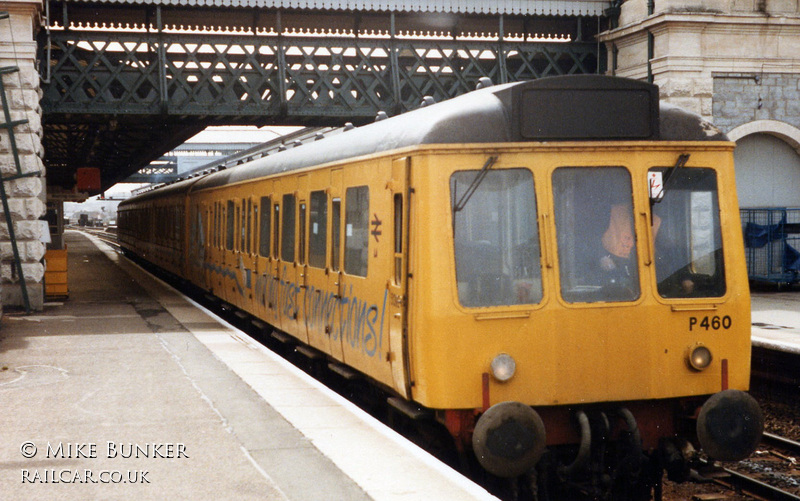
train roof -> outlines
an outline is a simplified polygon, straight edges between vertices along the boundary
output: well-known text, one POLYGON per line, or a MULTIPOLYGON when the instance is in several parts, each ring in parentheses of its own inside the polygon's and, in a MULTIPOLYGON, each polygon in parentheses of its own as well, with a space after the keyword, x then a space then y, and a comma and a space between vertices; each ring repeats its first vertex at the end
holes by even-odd
POLYGON ((581 140, 726 140, 725 135, 699 116, 670 105, 659 105, 658 86, 636 80, 596 75, 577 75, 547 78, 486 87, 448 100, 282 151, 233 168, 216 172, 200 178, 184 181, 140 195, 139 199, 190 189, 200 190, 310 167, 321 164, 419 145, 581 140))

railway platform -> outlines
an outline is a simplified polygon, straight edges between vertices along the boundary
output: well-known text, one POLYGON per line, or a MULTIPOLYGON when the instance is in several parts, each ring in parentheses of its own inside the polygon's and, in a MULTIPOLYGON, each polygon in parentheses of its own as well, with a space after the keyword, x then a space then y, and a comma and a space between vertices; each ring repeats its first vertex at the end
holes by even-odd
POLYGON ((800 355, 800 291, 796 290, 782 291, 754 291, 751 295, 751 306, 752 340, 753 346, 800 355))
POLYGON ((368 415, 224 322, 157 280, 92 237, 68 231, 70 300, 46 305, 43 312, 27 316, 4 315, 0 333, 0 498, 32 501, 57 499, 218 500, 452 500, 493 499, 489 494, 373 420, 368 415))

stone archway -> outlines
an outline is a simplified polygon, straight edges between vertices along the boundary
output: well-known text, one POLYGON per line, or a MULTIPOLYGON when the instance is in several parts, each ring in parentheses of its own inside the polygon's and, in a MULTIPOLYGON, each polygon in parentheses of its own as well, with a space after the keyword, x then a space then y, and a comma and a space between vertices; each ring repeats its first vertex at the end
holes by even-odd
POLYGON ((734 129, 728 133, 729 138, 738 144, 734 153, 736 169, 737 189, 740 206, 744 208, 767 207, 800 207, 800 129, 780 121, 768 120, 749 122, 734 129))

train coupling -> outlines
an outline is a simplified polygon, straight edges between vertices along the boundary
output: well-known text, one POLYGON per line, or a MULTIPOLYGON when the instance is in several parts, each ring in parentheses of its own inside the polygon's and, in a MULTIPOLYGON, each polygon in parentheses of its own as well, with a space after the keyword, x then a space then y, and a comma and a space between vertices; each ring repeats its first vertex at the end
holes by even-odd
POLYGON ((753 453, 760 442, 764 426, 764 419, 762 411, 757 401, 747 393, 739 390, 727 389, 711 396, 701 407, 697 420, 697 438, 704 452, 713 459, 720 461, 737 461, 747 458, 753 453))

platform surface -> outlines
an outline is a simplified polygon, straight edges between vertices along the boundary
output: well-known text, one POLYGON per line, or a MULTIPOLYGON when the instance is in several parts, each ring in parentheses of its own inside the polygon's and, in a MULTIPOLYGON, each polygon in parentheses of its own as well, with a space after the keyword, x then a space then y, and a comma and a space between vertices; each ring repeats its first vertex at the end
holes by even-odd
POLYGON ((800 354, 800 290, 796 289, 782 292, 778 291, 760 291, 751 293, 751 307, 752 339, 753 345, 757 346, 800 354))
POLYGON ((494 499, 485 490, 468 481, 261 346, 85 234, 68 231, 70 296, 66 302, 47 304, 43 312, 30 315, 5 315, 0 326, 0 449, 0 499, 33 501, 58 499, 217 500, 451 500, 494 499))

